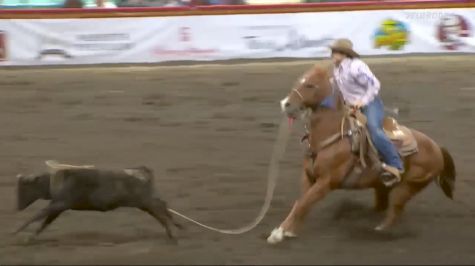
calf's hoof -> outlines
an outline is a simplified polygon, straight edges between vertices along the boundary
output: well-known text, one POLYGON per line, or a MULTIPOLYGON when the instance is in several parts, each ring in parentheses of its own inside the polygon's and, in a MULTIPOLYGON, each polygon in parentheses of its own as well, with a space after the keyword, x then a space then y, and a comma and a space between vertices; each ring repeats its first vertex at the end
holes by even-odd
POLYGON ((25 235, 21 240, 22 244, 27 245, 31 244, 36 240, 36 236, 34 235, 25 235))
POLYGON ((174 224, 177 229, 178 227, 178 229, 183 231, 186 230, 186 227, 181 224, 175 222, 174 224))
POLYGON ((172 245, 178 245, 178 240, 175 238, 169 238, 167 242, 172 245))

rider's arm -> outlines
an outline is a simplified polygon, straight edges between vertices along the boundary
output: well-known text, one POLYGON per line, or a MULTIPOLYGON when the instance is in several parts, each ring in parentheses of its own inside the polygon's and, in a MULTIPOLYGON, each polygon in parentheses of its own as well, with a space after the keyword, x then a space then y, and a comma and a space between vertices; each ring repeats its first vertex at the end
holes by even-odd
POLYGON ((366 93, 362 96, 361 101, 365 106, 371 99, 379 93, 380 87, 380 82, 375 76, 369 68, 363 61, 359 60, 352 63, 350 72, 353 77, 355 82, 366 89, 366 93))
POLYGON ((336 93, 335 92, 338 88, 338 87, 334 78, 335 77, 331 77, 330 80, 330 82, 332 90, 332 94, 336 93))

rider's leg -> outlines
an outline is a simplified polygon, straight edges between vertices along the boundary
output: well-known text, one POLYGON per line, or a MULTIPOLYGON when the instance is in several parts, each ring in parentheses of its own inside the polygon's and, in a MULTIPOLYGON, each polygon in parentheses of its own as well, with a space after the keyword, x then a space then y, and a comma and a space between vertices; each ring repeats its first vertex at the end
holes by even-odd
POLYGON ((333 94, 330 95, 323 99, 321 103, 320 102, 320 106, 326 107, 327 108, 334 109, 336 104, 335 103, 335 99, 333 94))
POLYGON ((401 172, 403 172, 403 164, 397 150, 394 145, 389 139, 384 132, 382 128, 382 125, 384 117, 384 108, 383 103, 379 96, 374 99, 374 100, 361 109, 367 118, 367 125, 373 142, 376 148, 383 158, 383 161, 388 165, 398 169, 401 172))

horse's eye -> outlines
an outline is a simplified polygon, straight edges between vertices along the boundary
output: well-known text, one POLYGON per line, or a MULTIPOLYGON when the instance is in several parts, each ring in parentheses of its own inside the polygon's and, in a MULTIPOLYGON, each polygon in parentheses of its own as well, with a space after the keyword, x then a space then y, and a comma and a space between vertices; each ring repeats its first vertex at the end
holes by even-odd
POLYGON ((305 87, 311 89, 316 87, 312 84, 306 84, 305 87))

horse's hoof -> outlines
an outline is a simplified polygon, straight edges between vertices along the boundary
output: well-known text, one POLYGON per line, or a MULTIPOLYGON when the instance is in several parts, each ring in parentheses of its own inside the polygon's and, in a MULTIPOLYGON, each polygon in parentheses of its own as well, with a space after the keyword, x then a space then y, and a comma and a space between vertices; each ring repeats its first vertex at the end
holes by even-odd
POLYGON ((284 230, 280 227, 273 230, 270 235, 267 239, 267 243, 272 244, 276 244, 282 242, 284 239, 284 230))
POLYGON ((297 236, 296 234, 288 231, 285 231, 284 234, 285 237, 290 238, 296 238, 297 236))
POLYGON ((383 225, 379 225, 375 227, 374 230, 374 231, 378 232, 382 232, 386 230, 386 227, 383 225))
POLYGON ((267 242, 270 244, 276 244, 283 241, 286 238, 294 238, 298 236, 292 232, 284 231, 285 230, 281 227, 274 229, 270 235, 267 239, 267 242))

